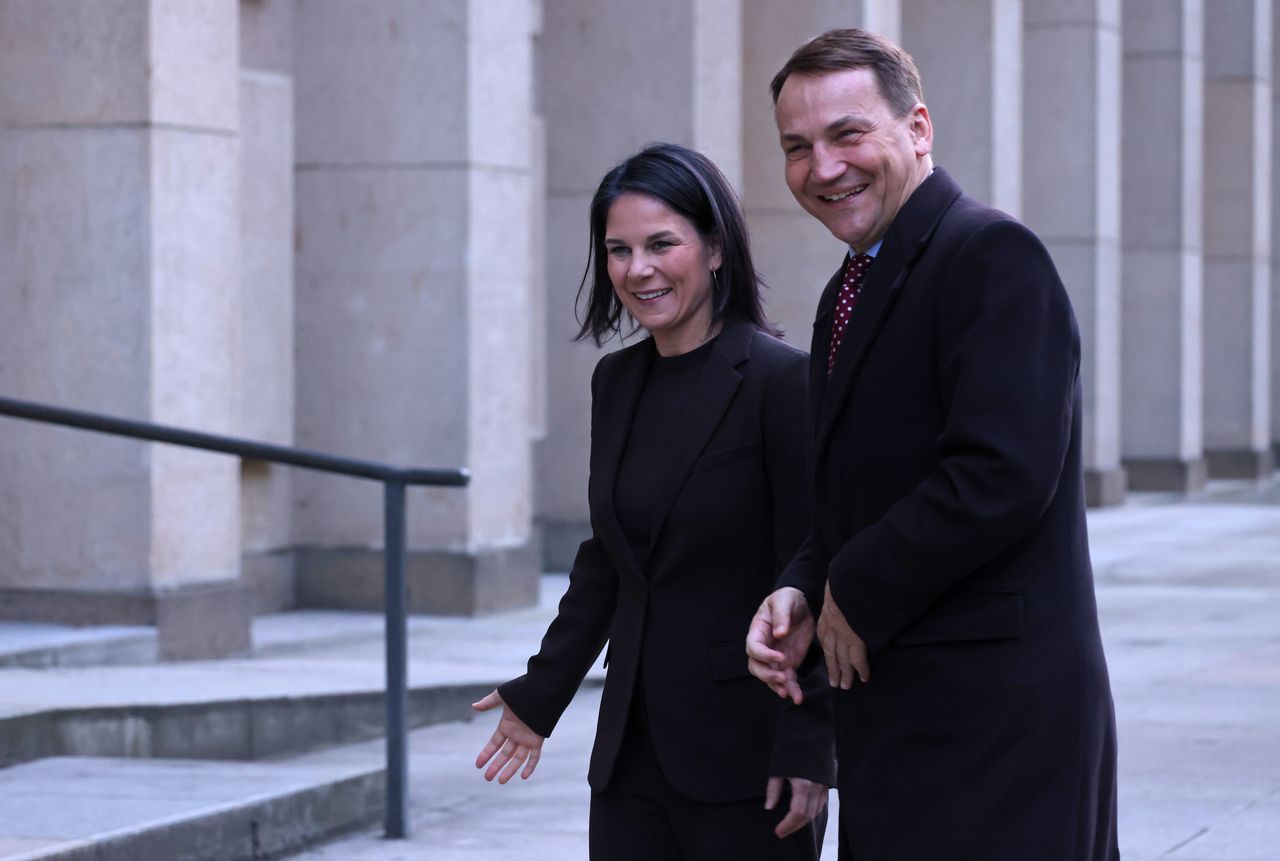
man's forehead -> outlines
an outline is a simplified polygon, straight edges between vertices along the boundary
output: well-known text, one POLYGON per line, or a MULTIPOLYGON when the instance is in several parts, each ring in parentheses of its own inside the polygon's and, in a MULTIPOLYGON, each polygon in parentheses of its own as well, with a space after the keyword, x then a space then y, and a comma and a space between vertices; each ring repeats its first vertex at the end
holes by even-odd
POLYGON ((825 91, 838 90, 852 91, 870 88, 878 92, 878 81, 874 70, 868 66, 859 66, 851 68, 798 72, 788 75, 779 92, 779 102, 781 103, 789 90, 793 93, 799 90, 810 91, 820 89, 825 91))
POLYGON ((816 74, 792 74, 784 83, 775 106, 775 117, 781 125, 783 120, 801 120, 807 123, 817 119, 825 124, 845 115, 868 116, 888 108, 874 74, 867 66, 816 74), (825 118, 814 117, 821 113, 825 118))

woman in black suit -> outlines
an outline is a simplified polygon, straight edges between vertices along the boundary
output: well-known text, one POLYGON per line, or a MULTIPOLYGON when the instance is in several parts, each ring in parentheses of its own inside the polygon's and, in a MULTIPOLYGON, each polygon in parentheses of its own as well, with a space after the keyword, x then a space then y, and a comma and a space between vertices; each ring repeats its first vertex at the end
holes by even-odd
POLYGON ((700 153, 663 143, 645 149, 607 173, 589 209, 592 258, 583 282, 587 313, 578 338, 592 337, 599 344, 622 332, 624 315, 651 336, 601 359, 594 373, 589 498, 593 536, 580 546, 558 614, 524 675, 506 683, 474 706, 481 711, 503 706, 499 726, 476 760, 488 780, 532 775, 544 743, 607 640, 607 675, 589 773, 592 859, 816 859, 828 788, 833 778, 832 724, 823 668, 812 667, 803 706, 781 702, 749 676, 743 642, 749 621, 809 528, 805 478, 806 354, 779 341, 766 321, 739 203, 720 171, 700 153))

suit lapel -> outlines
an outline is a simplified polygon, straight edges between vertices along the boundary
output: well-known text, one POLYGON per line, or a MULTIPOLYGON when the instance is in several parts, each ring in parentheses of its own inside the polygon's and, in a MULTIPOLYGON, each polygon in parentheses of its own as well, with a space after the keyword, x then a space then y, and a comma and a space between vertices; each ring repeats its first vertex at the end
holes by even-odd
POLYGON ((601 537, 614 554, 634 576, 643 578, 641 560, 637 559, 618 521, 614 500, 615 485, 621 460, 640 395, 656 351, 651 339, 646 339, 630 349, 619 352, 616 370, 599 381, 593 433, 593 457, 591 465, 591 504, 593 511, 598 512, 599 528, 605 532, 601 537))
POLYGON ((731 320, 726 322, 698 376, 683 416, 675 423, 669 457, 660 485, 652 520, 650 546, 657 546, 663 526, 673 504, 698 457, 703 451, 741 384, 742 377, 736 367, 747 360, 754 329, 749 323, 731 320))
MULTIPOLYGON (((912 268, 924 252, 941 217, 960 195, 960 189, 941 168, 935 168, 934 173, 916 190, 890 226, 881 249, 867 274, 865 284, 838 349, 834 369, 823 390, 818 416, 818 435, 816 452, 821 456, 859 370, 866 358, 877 333, 890 312, 912 268)), ((821 305, 818 320, 822 319, 821 305)))

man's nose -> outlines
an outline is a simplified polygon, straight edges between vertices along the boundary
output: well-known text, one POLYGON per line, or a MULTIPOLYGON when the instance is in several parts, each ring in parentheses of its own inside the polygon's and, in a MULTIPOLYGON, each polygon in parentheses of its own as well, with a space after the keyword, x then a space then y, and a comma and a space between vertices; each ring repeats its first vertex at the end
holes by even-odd
POLYGON ((839 178, 845 169, 844 163, 833 149, 822 144, 814 145, 812 153, 811 175, 814 180, 821 183, 826 183, 839 178))

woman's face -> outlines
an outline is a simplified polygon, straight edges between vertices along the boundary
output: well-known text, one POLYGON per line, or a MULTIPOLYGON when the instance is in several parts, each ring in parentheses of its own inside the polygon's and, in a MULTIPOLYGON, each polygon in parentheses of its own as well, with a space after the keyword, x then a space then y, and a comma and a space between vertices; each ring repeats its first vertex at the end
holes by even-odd
POLYGON ((620 301, 635 320, 651 334, 661 355, 677 355, 695 349, 709 337, 713 314, 711 270, 721 267, 720 249, 705 241, 691 222, 655 198, 639 193, 622 193, 608 210, 604 239, 609 277, 620 301))

